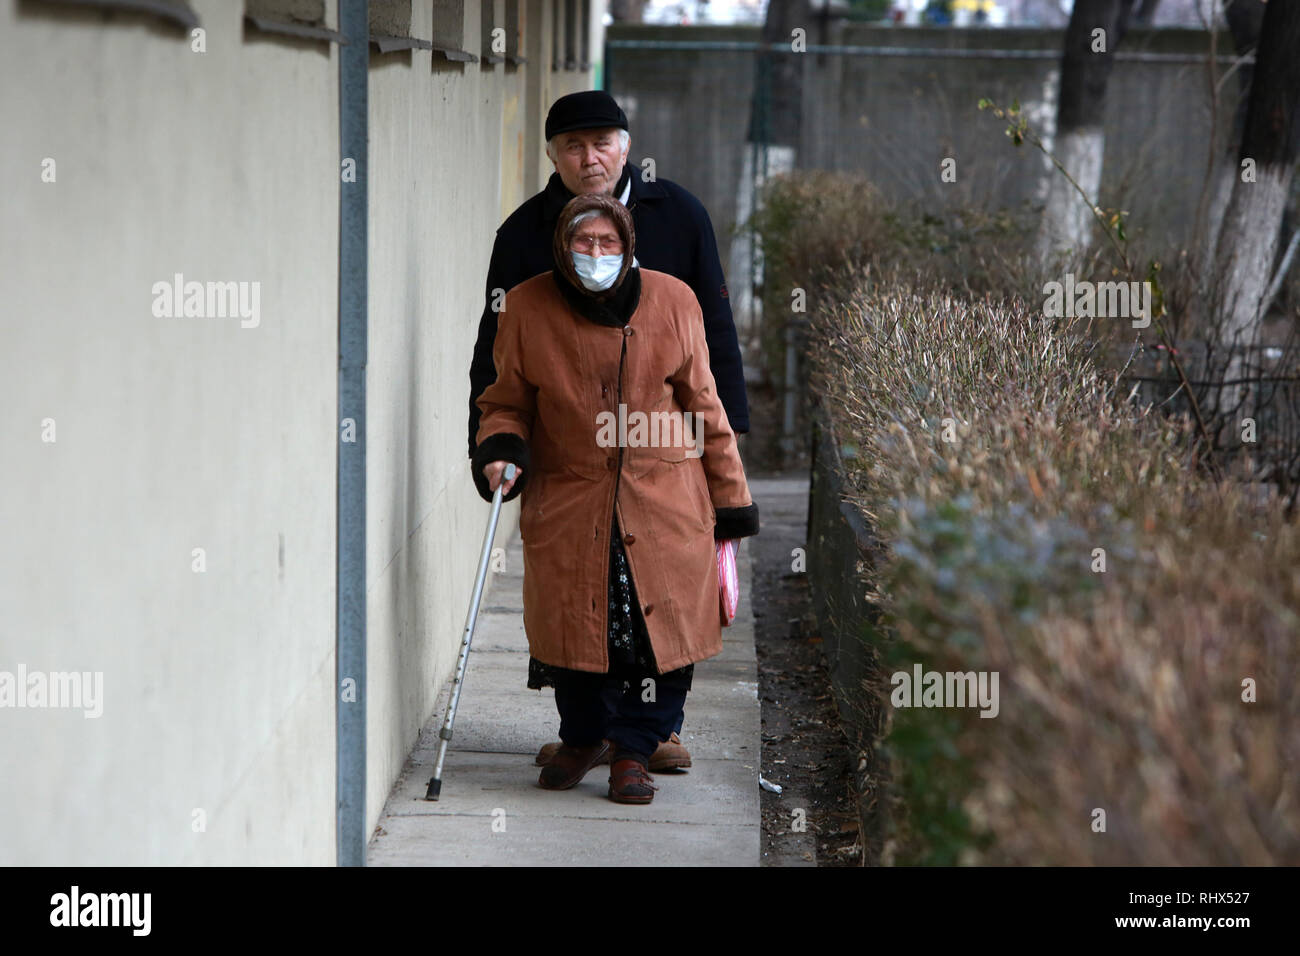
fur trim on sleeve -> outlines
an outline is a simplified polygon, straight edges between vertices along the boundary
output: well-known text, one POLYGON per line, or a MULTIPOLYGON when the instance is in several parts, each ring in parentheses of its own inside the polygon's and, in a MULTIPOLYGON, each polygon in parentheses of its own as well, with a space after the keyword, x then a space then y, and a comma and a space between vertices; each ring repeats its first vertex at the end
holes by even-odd
POLYGON ((742 538, 758 534, 760 529, 759 514, 756 504, 752 504, 738 508, 716 508, 716 524, 714 530, 715 540, 726 540, 742 538))
POLYGON ((490 435, 478 445, 471 461, 472 476, 480 496, 489 503, 494 499, 487 477, 483 473, 483 468, 494 461, 501 460, 512 462, 521 470, 512 488, 503 497, 503 502, 512 500, 521 493, 531 473, 530 452, 528 444, 519 436, 509 432, 490 435))

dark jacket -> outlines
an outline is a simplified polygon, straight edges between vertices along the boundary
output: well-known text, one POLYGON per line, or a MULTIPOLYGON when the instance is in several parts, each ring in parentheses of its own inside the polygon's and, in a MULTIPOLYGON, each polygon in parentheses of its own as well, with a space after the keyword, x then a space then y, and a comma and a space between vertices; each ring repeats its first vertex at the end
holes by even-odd
MULTIPOLYGON (((701 202, 681 186, 666 180, 643 182, 638 168, 630 162, 625 166, 625 176, 630 176, 631 192, 627 204, 637 232, 635 255, 641 268, 667 273, 685 282, 693 291, 701 309, 711 368, 722 404, 734 433, 749 431, 749 414, 740 350, 711 222, 701 202)), ((527 279, 552 269, 552 238, 560 210, 574 195, 565 187, 558 173, 553 173, 545 189, 522 204, 499 228, 492 252, 486 286, 486 304, 481 319, 470 372, 468 455, 473 458, 480 415, 477 399, 497 378, 492 352, 498 324, 493 304, 501 295, 527 279)), ((621 178, 614 195, 621 195, 625 183, 621 178)))

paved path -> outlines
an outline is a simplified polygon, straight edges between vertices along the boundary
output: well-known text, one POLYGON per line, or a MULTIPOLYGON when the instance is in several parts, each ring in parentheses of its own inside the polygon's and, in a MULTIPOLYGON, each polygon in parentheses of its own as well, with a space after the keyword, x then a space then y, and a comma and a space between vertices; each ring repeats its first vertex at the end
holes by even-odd
MULTIPOLYGON (((693 756, 693 766, 686 774, 655 774, 658 791, 650 806, 622 806, 607 799, 608 767, 597 767, 574 789, 557 793, 538 788, 534 755, 541 744, 559 737, 552 690, 535 691, 526 689, 528 653, 522 618, 522 549, 517 534, 506 547, 506 571, 495 576, 483 600, 439 802, 422 800, 436 755, 437 734, 446 706, 449 684, 388 800, 368 853, 368 865, 609 865, 622 862, 675 866, 722 865, 757 866, 760 852, 759 768, 760 724, 751 602, 751 549, 745 540, 738 553, 742 600, 736 622, 723 630, 724 648, 720 656, 697 664, 681 737, 693 756)), ((750 480, 755 501, 760 499, 760 480, 750 480)))

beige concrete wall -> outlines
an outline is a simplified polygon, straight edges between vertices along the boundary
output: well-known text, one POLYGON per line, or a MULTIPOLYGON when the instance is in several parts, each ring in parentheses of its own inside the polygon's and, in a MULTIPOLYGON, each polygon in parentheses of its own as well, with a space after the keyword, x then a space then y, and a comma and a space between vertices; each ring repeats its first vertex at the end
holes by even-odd
MULTIPOLYGON (((20 16, 16 0, 0 0, 0 128, 5 130, 0 211, 0 388, 6 480, 0 500, 0 670, 103 672, 103 712, 0 707, 0 864, 333 863, 335 859, 335 607, 337 396, 338 47, 244 37, 239 2, 196 0, 207 50, 196 54, 178 31, 64 8, 20 16), (260 282, 260 320, 154 317, 154 284, 189 280, 260 282), (56 160, 56 182, 41 182, 44 158, 56 160), (193 548, 204 548, 206 571, 193 571, 193 548), (44 420, 53 419, 56 441, 42 441, 44 420)), ((587 73, 551 73, 548 53, 516 71, 502 65, 433 70, 429 51, 373 57, 370 75, 370 344, 368 374, 368 831, 454 663, 489 508, 474 493, 465 456, 469 367, 493 236, 501 218, 531 193, 542 151, 540 118, 554 96, 589 85, 587 73)), ((479 52, 479 6, 466 3, 465 49, 479 52)), ((414 3, 413 36, 430 37, 431 4, 414 3)), ((504 510, 500 536, 514 532, 517 504, 504 510)), ((540 24, 550 32, 550 0, 545 0, 540 24)))
MULTIPOLYGON (((0 0, 0 69, 3 73, 0 230, 0 373, 6 481, 0 499, 0 671, 87 671, 103 673, 103 714, 91 719, 71 709, 0 708, 0 864, 321 864, 335 862, 334 648, 338 307, 338 49, 242 35, 242 3, 196 0, 208 52, 196 53, 178 30, 61 7, 22 17, 15 0, 0 0), (188 281, 260 282, 260 317, 155 317, 153 285, 178 273, 188 281), (41 181, 46 157, 55 160, 55 182, 41 181), (194 571, 194 548, 204 549, 205 571, 194 571)), ((493 237, 501 218, 534 191, 542 121, 552 96, 587 85, 585 73, 551 73, 547 54, 516 70, 502 65, 433 70, 428 50, 373 57, 370 70, 368 464, 368 831, 454 664, 488 509, 473 490, 465 457, 469 368, 493 237)), ((467 3, 464 48, 480 50, 480 9, 467 3)), ((433 5, 413 4, 412 35, 429 38, 433 5)), ((517 504, 504 510, 500 537, 516 528, 517 504)), ((550 4, 533 4, 542 9, 538 25, 550 33, 550 4)))
MULTIPOLYGON (((371 69, 371 170, 369 432, 369 731, 367 819, 373 829, 388 793, 435 702, 436 692, 454 668, 489 511, 472 486, 466 455, 470 361, 483 305, 486 270, 499 223, 534 191, 525 180, 544 152, 537 110, 543 117, 552 97, 590 85, 587 72, 551 72, 549 50, 544 58, 530 58, 524 27, 526 65, 513 70, 502 64, 432 71, 428 52, 371 69)), ((480 51, 480 14, 477 6, 466 11, 465 49, 480 51)), ((517 526, 518 503, 504 506, 497 538, 502 544, 517 526)), ((429 12, 419 5, 412 25, 419 37, 429 12)), ((549 36, 551 21, 548 1, 540 23, 549 36)), ((504 23, 504 4, 496 0, 496 16, 504 23)))
POLYGON ((0 70, 3 74, 0 227, 0 385, 5 476, 0 502, 0 670, 102 671, 103 715, 91 720, 72 710, 0 708, 0 864, 334 863, 334 539, 337 286, 337 69, 333 47, 312 52, 241 40, 241 3, 198 1, 208 52, 195 53, 180 32, 63 9, 21 17, 13 0, 0 1, 0 70), (154 317, 152 285, 177 273, 187 280, 260 282, 260 323, 244 329, 239 318, 154 317), (41 182, 45 157, 55 160, 56 182, 41 182), (204 549, 206 571, 191 570, 195 548, 204 549), (54 419, 54 443, 41 440, 44 419, 54 419))
MULTIPOLYGON (((431 71, 430 53, 417 50, 406 63, 372 67, 370 75, 371 168, 369 429, 368 490, 368 589, 369 674, 367 822, 373 828, 390 789, 433 706, 438 688, 453 669, 488 511, 472 486, 465 450, 469 364, 482 307, 487 258, 500 214, 503 68, 471 65, 449 71, 431 71)), ((466 3, 465 49, 478 53, 481 26, 478 7, 466 3)), ((412 31, 418 36, 428 11, 417 8, 412 31)), ((503 514, 503 534, 512 527, 514 508, 503 514)))

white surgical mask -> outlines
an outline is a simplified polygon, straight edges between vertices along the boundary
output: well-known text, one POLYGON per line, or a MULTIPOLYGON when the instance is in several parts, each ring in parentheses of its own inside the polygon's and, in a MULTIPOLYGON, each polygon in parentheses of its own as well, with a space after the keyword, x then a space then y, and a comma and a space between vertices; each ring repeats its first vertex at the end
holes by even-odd
POLYGON ((595 257, 571 251, 576 273, 584 286, 591 291, 603 291, 611 287, 622 269, 623 255, 604 255, 595 257))

